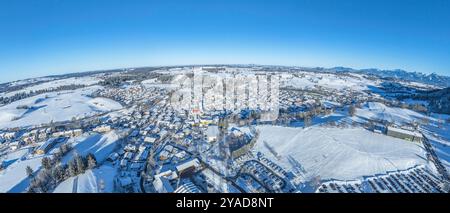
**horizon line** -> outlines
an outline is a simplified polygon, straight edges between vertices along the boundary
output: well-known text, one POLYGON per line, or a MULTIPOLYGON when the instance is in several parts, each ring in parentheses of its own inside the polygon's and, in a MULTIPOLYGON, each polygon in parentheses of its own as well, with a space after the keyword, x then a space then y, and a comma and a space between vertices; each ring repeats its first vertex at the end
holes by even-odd
POLYGON ((178 67, 201 66, 247 66, 251 65, 258 66, 266 66, 293 67, 313 69, 326 69, 341 68, 350 69, 356 71, 358 71, 374 69, 378 71, 403 71, 409 73, 416 73, 428 76, 431 75, 436 75, 446 77, 450 77, 450 75, 438 74, 436 72, 426 73, 416 71, 412 71, 406 70, 399 68, 391 69, 369 68, 365 68, 357 69, 352 67, 342 66, 325 67, 319 66, 314 66, 292 65, 270 64, 245 63, 232 64, 228 63, 214 63, 212 64, 188 64, 166 65, 146 65, 142 66, 126 67, 110 68, 90 70, 78 71, 71 71, 58 74, 53 74, 26 78, 4 82, 0 82, 0 84, 4 84, 33 79, 39 78, 52 77, 59 77, 67 75, 76 74, 80 74, 94 72, 106 72, 111 71, 109 72, 115 71, 120 72, 120 70, 129 69, 150 68, 161 67, 159 68, 172 67, 178 67))

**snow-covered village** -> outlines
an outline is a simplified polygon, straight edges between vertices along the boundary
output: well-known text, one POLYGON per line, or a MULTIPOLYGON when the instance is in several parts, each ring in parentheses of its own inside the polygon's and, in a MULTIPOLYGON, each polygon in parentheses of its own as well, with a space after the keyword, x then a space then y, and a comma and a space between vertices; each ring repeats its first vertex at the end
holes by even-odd
POLYGON ((41 77, 0 84, 0 192, 73 193, 312 193, 450 193, 450 110, 449 94, 450 78, 443 76, 423 76, 402 71, 360 70, 340 67, 332 68, 312 68, 284 66, 235 65, 152 67, 132 68, 41 77), (385 74, 395 72, 397 77, 385 74))

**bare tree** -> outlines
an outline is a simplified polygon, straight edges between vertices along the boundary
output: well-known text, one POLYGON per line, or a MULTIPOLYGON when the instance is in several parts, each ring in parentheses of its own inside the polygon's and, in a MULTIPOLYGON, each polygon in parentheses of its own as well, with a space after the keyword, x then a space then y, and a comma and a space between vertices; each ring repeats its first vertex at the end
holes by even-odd
POLYGON ((305 128, 310 126, 312 124, 312 120, 311 116, 307 115, 304 117, 304 126, 305 128))
POLYGON ((349 108, 349 114, 352 118, 354 116, 356 111, 356 107, 353 105, 352 104, 349 108))

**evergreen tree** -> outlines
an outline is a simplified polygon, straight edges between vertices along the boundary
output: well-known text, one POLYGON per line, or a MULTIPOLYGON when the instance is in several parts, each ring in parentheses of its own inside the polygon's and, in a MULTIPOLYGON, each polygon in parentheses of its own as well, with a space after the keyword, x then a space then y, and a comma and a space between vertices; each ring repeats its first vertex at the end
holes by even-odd
POLYGON ((32 178, 30 182, 29 191, 35 192, 39 192, 39 190, 38 190, 40 187, 40 181, 35 177, 33 178, 32 178))
POLYGON ((75 161, 78 173, 81 174, 79 173, 84 173, 86 168, 85 161, 81 155, 76 155, 75 157, 75 161))
POLYGON ((65 144, 61 144, 63 145, 59 146, 59 154, 60 152, 62 156, 63 155, 65 154, 65 147, 64 149, 65 144))
POLYGON ((58 152, 55 152, 54 157, 55 162, 60 162, 62 158, 62 154, 59 150, 58 152))
POLYGON ((26 167, 26 172, 27 176, 31 178, 32 176, 33 178, 33 172, 34 172, 32 168, 29 166, 26 167))
POLYGON ((88 169, 92 169, 96 167, 97 163, 95 156, 91 153, 90 152, 87 156, 87 167, 88 169))
POLYGON ((62 166, 58 165, 52 170, 52 174, 54 181, 55 179, 56 183, 58 183, 62 182, 65 178, 64 177, 64 170, 62 166))
POLYGON ((68 168, 68 172, 70 176, 76 176, 78 174, 76 162, 75 158, 73 158, 69 163, 68 168))
POLYGON ((72 147, 70 143, 64 143, 66 144, 62 144, 59 148, 59 151, 61 154, 63 156, 70 151, 71 151, 72 147))
POLYGON ((52 166, 52 162, 50 158, 48 157, 44 157, 43 159, 42 157, 41 163, 42 161, 42 166, 47 170, 51 170, 52 166))
POLYGON ((36 193, 36 192, 35 188, 33 188, 30 186, 27 191, 27 193, 36 193))
POLYGON ((50 190, 51 177, 48 171, 46 170, 42 170, 44 171, 39 172, 38 177, 38 181, 39 179, 40 184, 39 186, 42 192, 48 192, 49 188, 50 190))

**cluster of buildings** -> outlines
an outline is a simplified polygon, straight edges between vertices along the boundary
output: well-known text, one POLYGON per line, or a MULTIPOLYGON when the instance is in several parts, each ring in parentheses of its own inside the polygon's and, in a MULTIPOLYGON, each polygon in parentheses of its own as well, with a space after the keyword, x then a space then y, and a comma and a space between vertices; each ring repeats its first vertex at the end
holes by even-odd
POLYGON ((49 127, 45 128, 37 128, 30 130, 26 130, 26 129, 14 132, 8 132, 0 134, 0 141, 7 142, 11 149, 14 150, 24 145, 32 145, 40 142, 58 138, 64 138, 77 137, 83 135, 83 130, 81 129, 63 130, 59 131, 54 128, 49 127))
POLYGON ((197 158, 193 158, 186 161, 180 163, 171 168, 165 169, 161 167, 163 170, 154 176, 153 185, 155 191, 160 193, 183 192, 187 193, 188 192, 200 192, 201 190, 188 179, 184 178, 192 176, 196 172, 202 169, 202 165, 197 158), (186 182, 181 184, 180 183, 181 181, 186 182))
POLYGON ((94 95, 97 96, 109 98, 121 103, 125 105, 130 105, 138 101, 147 100, 153 97, 153 98, 156 97, 152 94, 154 93, 158 93, 162 92, 162 90, 158 88, 150 88, 143 86, 145 85, 137 84, 134 84, 130 85, 126 85, 122 87, 118 88, 109 88, 97 91, 94 95))
POLYGON ((35 153, 38 154, 44 154, 51 150, 57 143, 63 143, 67 141, 67 138, 65 137, 59 137, 55 138, 51 138, 49 139, 37 148, 36 147, 35 153))
MULTIPOLYGON (((261 99, 257 96, 264 96, 267 102, 270 98, 269 92, 264 89, 268 81, 245 82, 246 87, 261 88, 250 92, 248 95, 240 94, 233 96, 233 104, 218 100, 222 106, 231 106, 230 109, 213 110, 209 111, 202 109, 215 108, 209 105, 181 111, 174 106, 170 99, 170 92, 165 88, 136 83, 127 84, 119 87, 106 87, 92 95, 110 98, 122 103, 127 107, 117 112, 113 112, 79 121, 79 125, 66 125, 61 128, 44 127, 27 130, 0 132, 0 142, 9 142, 10 149, 19 147, 23 144, 43 143, 34 150, 36 154, 45 154, 59 143, 65 143, 69 138, 92 132, 106 133, 114 129, 127 129, 127 136, 121 139, 120 147, 112 152, 107 159, 118 171, 114 181, 117 192, 136 192, 191 193, 212 191, 255 192, 297 192, 293 182, 296 177, 292 172, 286 172, 283 168, 259 153, 251 153, 260 133, 250 126, 248 133, 236 127, 228 128, 228 123, 245 126, 252 120, 273 120, 264 118, 265 112, 258 103, 261 99)), ((367 100, 367 94, 349 89, 335 90, 318 86, 307 90, 291 88, 282 88, 277 99, 278 104, 275 122, 283 119, 290 121, 304 117, 309 112, 315 112, 307 116, 331 113, 337 107, 358 103, 367 100)), ((422 135, 412 128, 393 126, 386 126, 373 130, 390 136, 415 142, 423 141, 422 135)), ((332 192, 340 189, 333 184, 325 184, 318 191, 323 192, 332 192)), ((350 185, 346 192, 360 192, 361 185, 350 185)), ((214 68, 203 68, 202 71, 212 72, 233 71, 214 68)), ((207 93, 204 98, 215 98, 207 93)), ((244 84, 235 86, 240 89, 244 84)), ((254 79, 259 80, 259 74, 254 79)), ((404 179, 417 178, 413 176, 404 179)), ((261 75, 263 80, 266 75, 261 75)))
POLYGON ((231 155, 232 158, 235 159, 247 153, 255 144, 257 140, 258 132, 254 131, 255 135, 243 132, 237 128, 233 127, 230 132, 232 132, 226 136, 225 140, 229 143, 229 147, 231 155))
MULTIPOLYGON (((121 112, 120 116, 111 116, 107 118, 103 124, 91 129, 97 132, 104 132, 108 131, 112 128, 118 128, 129 129, 129 134, 124 140, 122 147, 117 151, 110 154, 108 160, 118 167, 119 172, 114 181, 118 191, 123 192, 175 192, 179 187, 180 189, 176 192, 197 191, 193 184, 185 181, 184 177, 190 175, 201 168, 200 160, 192 156, 188 150, 194 139, 202 140, 204 136, 201 131, 193 127, 194 122, 188 122, 188 117, 186 114, 175 112, 168 101, 168 97, 164 90, 154 89, 149 89, 143 90, 146 94, 140 94, 133 98, 133 92, 127 93, 128 97, 123 98, 123 102, 128 103, 127 100, 133 102, 133 106, 128 109, 121 112)), ((121 94, 116 92, 120 90, 112 88, 113 92, 106 90, 101 94, 121 94)), ((206 128, 209 123, 204 120, 202 120, 205 125, 201 128, 206 128)), ((123 90, 135 87, 130 86, 121 89, 123 90)))
POLYGON ((243 190, 250 193, 267 192, 297 192, 295 181, 296 176, 291 172, 287 172, 280 166, 267 158, 261 153, 248 152, 234 160, 234 164, 233 169, 238 170, 236 181, 243 190))

